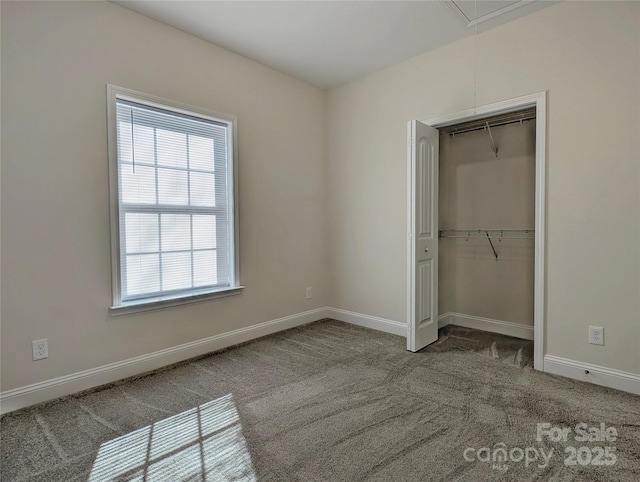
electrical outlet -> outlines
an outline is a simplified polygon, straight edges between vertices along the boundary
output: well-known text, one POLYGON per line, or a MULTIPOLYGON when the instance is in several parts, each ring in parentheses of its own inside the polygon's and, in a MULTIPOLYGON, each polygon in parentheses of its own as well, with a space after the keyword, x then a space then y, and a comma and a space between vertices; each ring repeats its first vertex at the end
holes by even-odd
POLYGON ((36 340, 32 341, 32 345, 33 361, 48 358, 48 339, 42 339, 40 340, 36 340))
POLYGON ((312 297, 312 287, 307 287, 306 290, 306 299, 311 299, 312 297))
POLYGON ((604 328, 597 326, 589 326, 589 343, 596 345, 604 345, 604 328))

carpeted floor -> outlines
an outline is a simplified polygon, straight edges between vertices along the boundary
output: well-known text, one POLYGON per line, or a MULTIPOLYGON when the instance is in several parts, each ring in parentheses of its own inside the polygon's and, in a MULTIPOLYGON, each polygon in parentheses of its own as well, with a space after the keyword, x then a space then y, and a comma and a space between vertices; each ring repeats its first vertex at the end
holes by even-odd
POLYGON ((640 397, 533 371, 531 342, 454 327, 445 327, 438 342, 417 354, 406 352, 404 338, 327 320, 278 334, 139 378, 107 386, 102 389, 8 414, 1 419, 1 480, 6 481, 205 481, 234 480, 299 481, 533 481, 640 481, 640 397), (581 440, 574 427, 583 421, 594 440, 581 440), (566 441, 551 438, 566 431, 566 441))

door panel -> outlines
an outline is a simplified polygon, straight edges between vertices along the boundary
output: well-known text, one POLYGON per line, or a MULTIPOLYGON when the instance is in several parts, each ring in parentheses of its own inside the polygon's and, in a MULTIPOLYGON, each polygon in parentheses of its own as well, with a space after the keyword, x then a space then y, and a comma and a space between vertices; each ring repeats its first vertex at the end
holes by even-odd
POLYGON ((432 275, 433 277, 432 262, 430 261, 419 263, 419 269, 418 284, 416 292, 418 299, 419 307, 418 311, 419 315, 417 319, 419 327, 432 321, 431 314, 432 304, 431 295, 432 275))
POLYGON ((438 334, 438 216, 438 164, 439 134, 437 130, 417 121, 410 121, 408 127, 409 137, 408 162, 409 176, 409 243, 408 322, 407 349, 415 352, 437 340, 438 334))
MULTIPOLYGON (((427 150, 429 146, 424 139, 419 141, 419 150, 417 162, 417 182, 416 189, 419 201, 417 206, 428 207, 430 201, 428 198, 431 185, 432 165, 433 161, 428 154, 427 150)), ((416 234, 421 239, 431 236, 432 230, 432 210, 427 208, 417 210, 419 217, 419 225, 416 234)))

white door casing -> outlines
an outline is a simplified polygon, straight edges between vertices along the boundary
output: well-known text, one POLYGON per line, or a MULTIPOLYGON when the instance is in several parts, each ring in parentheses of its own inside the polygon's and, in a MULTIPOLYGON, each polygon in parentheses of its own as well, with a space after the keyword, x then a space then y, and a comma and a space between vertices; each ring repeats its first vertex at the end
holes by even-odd
POLYGON ((407 350, 415 352, 436 341, 438 337, 438 210, 439 134, 438 130, 414 119, 408 123, 408 203, 409 207, 408 222, 409 263, 408 286, 408 323, 407 350))
MULTIPOLYGON (((546 276, 546 136, 547 125, 546 120, 547 95, 545 91, 536 93, 481 106, 435 118, 431 118, 417 123, 438 128, 499 114, 516 111, 531 107, 536 107, 536 149, 535 153, 536 173, 535 206, 534 317, 534 369, 546 372, 544 365, 545 350, 546 276)), ((416 311, 414 307, 416 301, 412 284, 415 283, 413 271, 415 267, 414 257, 415 249, 410 237, 408 251, 408 285, 407 296, 408 314, 407 331, 408 349, 415 345, 415 329, 411 323, 416 311)), ((409 151, 408 182, 408 224, 410 233, 414 215, 412 196, 415 196, 415 177, 411 164, 412 147, 409 151)), ((409 122, 409 140, 412 135, 412 122, 409 122)))

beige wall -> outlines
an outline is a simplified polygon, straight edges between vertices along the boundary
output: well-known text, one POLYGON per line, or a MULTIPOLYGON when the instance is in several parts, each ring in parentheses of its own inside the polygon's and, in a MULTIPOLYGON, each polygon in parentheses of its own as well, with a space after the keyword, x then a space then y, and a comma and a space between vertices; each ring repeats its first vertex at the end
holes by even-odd
MULTIPOLYGON (((406 122, 460 111, 473 106, 473 39, 466 39, 326 92, 107 2, 40 3, 2 2, 2 171, 1 175, 2 241, 2 392, 326 305, 399 321, 406 320, 406 122), (241 281, 248 289, 240 296, 123 317, 109 317, 111 299, 105 86, 109 83, 239 116, 241 281), (51 357, 38 363, 31 362, 30 340, 48 337, 51 357), (314 286, 313 300, 304 300, 305 286, 314 286)), ((546 353, 640 374, 640 258, 639 146, 640 116, 640 5, 633 3, 564 2, 480 35, 477 98, 480 105, 543 90, 548 91, 547 265, 546 353), (606 346, 596 348, 585 343, 588 323, 606 326, 606 346)))
MULTIPOLYGON (((488 132, 480 130, 452 136, 444 133, 440 134, 440 158, 439 221, 441 230, 454 229, 535 229, 535 121, 492 127, 491 133, 498 149, 496 157, 488 132)), ((439 274, 439 314, 453 312, 533 326, 534 304, 534 239, 492 239, 498 255, 497 261, 486 238, 471 237, 463 239, 445 237, 440 239, 439 274)))
POLYGON ((2 391, 163 349, 243 327, 327 305, 325 243, 317 242, 325 235, 324 92, 309 85, 108 2, 57 3, 3 2, 2 7, 2 343, 2 391), (128 316, 110 317, 111 279, 106 121, 106 87, 108 83, 238 116, 239 134, 240 275, 246 291, 239 296, 128 316), (31 359, 31 339, 49 338, 49 359, 33 363, 31 359), (313 300, 305 300, 305 287, 313 286, 313 300))
MULTIPOLYGON (((639 197, 640 133, 640 5, 636 2, 563 2, 481 34, 478 41, 477 104, 482 105, 541 91, 548 91, 547 166, 546 353, 640 374, 640 202, 639 197), (605 326, 605 347, 587 344, 589 324, 605 326)), ((328 201, 332 295, 337 307, 399 321, 406 320, 406 125, 409 119, 428 119, 472 108, 474 96, 474 38, 467 38, 328 91, 328 201)))

